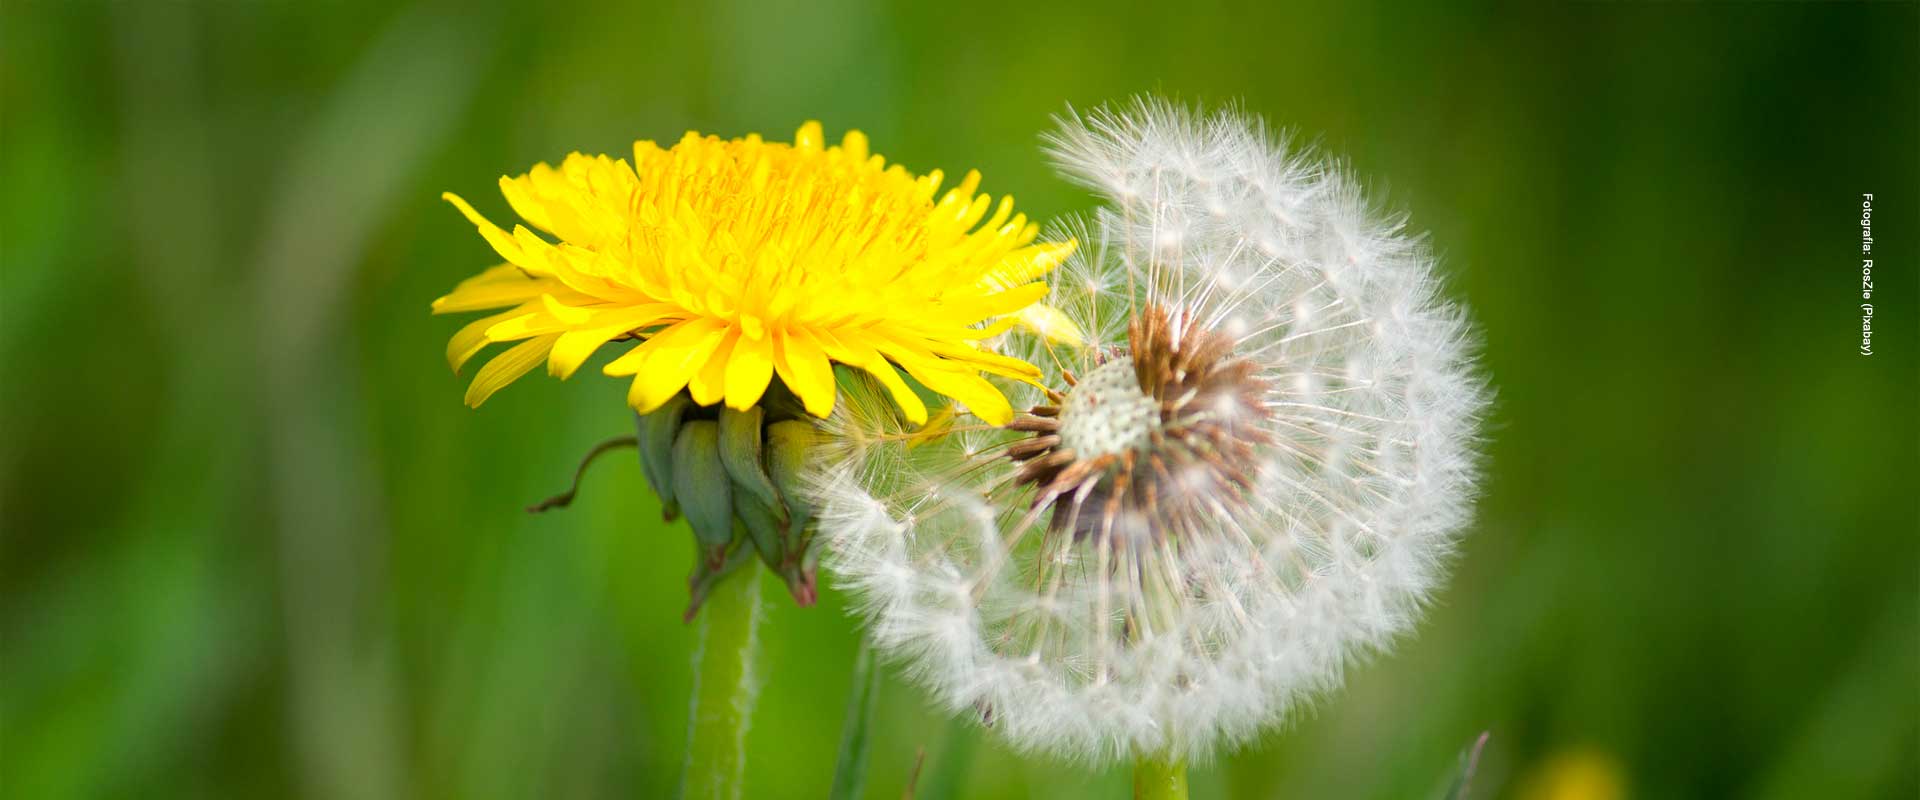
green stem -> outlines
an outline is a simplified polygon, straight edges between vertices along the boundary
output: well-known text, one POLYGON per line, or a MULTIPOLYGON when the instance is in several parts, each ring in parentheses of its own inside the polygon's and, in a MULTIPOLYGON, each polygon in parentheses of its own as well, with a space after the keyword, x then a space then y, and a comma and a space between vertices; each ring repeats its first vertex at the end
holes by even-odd
POLYGON ((695 680, 689 724, 687 754, 680 795, 685 800, 732 800, 742 797, 746 757, 746 738, 759 686, 755 662, 758 649, 757 632, 761 619, 759 560, 749 559, 714 586, 699 613, 698 640, 694 656, 695 680))
POLYGON ((1148 757, 1136 760, 1134 768, 1134 800, 1187 800, 1189 793, 1186 766, 1183 760, 1148 757))

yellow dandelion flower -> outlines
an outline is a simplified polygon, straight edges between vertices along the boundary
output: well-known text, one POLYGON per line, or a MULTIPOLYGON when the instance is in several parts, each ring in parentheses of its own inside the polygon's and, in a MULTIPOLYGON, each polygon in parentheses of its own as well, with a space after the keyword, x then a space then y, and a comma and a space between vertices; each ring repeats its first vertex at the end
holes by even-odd
POLYGON ((1030 363, 981 348, 980 342, 1020 322, 1069 343, 1079 337, 1039 302, 1048 289, 1038 280, 1074 249, 1073 241, 1034 243, 1039 228, 1012 210, 1012 198, 977 195, 978 171, 940 195, 941 171, 918 176, 869 152, 866 136, 851 130, 838 146, 826 147, 819 122, 807 122, 791 144, 764 141, 756 135, 730 140, 690 132, 670 149, 639 140, 632 161, 572 153, 557 169, 543 163, 498 183, 514 212, 557 243, 518 225, 509 234, 456 195, 445 194, 507 262, 467 280, 432 305, 436 314, 507 308, 468 325, 450 340, 447 355, 455 371, 491 343, 517 342, 478 371, 465 397, 473 407, 544 360, 553 376, 568 378, 597 348, 619 339, 640 342, 603 368, 609 376, 633 376, 628 402, 644 414, 685 389, 698 404, 753 407, 776 374, 811 414, 826 417, 835 403, 832 361, 865 370, 884 384, 912 420, 924 423, 928 410, 896 368, 996 425, 1012 419, 1010 403, 982 372, 1030 382, 1041 374, 1030 363))

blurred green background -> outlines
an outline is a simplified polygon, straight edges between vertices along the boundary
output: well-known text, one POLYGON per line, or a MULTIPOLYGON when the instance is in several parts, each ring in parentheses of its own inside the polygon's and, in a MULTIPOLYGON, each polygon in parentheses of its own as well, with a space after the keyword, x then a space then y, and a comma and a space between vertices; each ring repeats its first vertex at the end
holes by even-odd
MULTIPOLYGON (((1485 364, 1497 388, 1484 499, 1452 580, 1417 636, 1349 675, 1349 688, 1254 746, 1195 770, 1195 797, 1434 797, 1464 749, 1491 731, 1474 797, 1914 797, 1920 793, 1920 470, 1915 347, 1920 8, 1912 4, 1234 7, 1210 2, 1010 6, 716 3, 693 10, 622 2, 504 9, 449 2, 6 2, 0 24, 0 364, 0 793, 10 797, 666 797, 676 785, 685 736, 692 630, 679 622, 691 537, 662 524, 630 458, 597 467, 572 510, 530 518, 521 506, 560 489, 587 446, 629 428, 621 384, 586 370, 568 385, 533 375, 472 412, 440 352, 459 320, 428 316, 428 301, 495 258, 438 193, 454 189, 506 220, 493 179, 575 150, 627 154, 633 138, 676 139, 685 129, 786 138, 805 118, 868 131, 878 152, 918 169, 981 167, 987 188, 1046 218, 1093 202, 1050 174, 1036 143, 1051 114, 1149 91, 1245 106, 1351 160, 1384 201, 1427 230, 1485 333, 1485 364), (1860 193, 1875 192, 1880 286, 1876 356, 1857 355, 1860 193)), ((767 683, 750 741, 750 798, 821 797, 829 784, 857 635, 836 592, 800 611, 771 583, 767 683)), ((921 797, 1125 797, 1126 773, 1024 759, 928 710, 916 689, 885 683, 867 796, 897 798, 922 747, 921 797)))

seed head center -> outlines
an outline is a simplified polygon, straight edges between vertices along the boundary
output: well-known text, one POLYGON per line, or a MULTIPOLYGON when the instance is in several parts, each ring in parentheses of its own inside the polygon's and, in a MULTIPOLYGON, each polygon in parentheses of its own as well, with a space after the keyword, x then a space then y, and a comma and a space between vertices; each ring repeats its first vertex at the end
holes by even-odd
POLYGON ((1068 394, 1059 416, 1060 447, 1074 451, 1081 460, 1145 449, 1161 421, 1159 403, 1140 389, 1132 358, 1121 356, 1108 361, 1086 374, 1068 394))

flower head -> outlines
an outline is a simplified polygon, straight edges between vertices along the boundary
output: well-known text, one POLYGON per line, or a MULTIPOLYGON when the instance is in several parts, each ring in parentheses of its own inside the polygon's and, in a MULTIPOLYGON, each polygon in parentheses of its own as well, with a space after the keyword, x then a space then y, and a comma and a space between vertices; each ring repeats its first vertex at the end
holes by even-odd
MULTIPOLYGON (((863 369, 883 386, 909 419, 925 420, 926 406, 895 367, 933 391, 957 399, 983 419, 1004 423, 1013 413, 1003 393, 980 373, 1031 381, 1040 374, 1032 365, 978 346, 1016 321, 1046 327, 1055 316, 1036 304, 1048 288, 1038 280, 1074 248, 1072 242, 1033 244, 1039 228, 1012 211, 1012 199, 974 195, 981 177, 975 171, 942 195, 939 170, 919 177, 870 153, 865 135, 849 131, 838 146, 826 146, 820 124, 809 121, 790 144, 689 134, 669 149, 637 141, 633 161, 571 154, 558 169, 539 163, 526 175, 500 178, 501 191, 521 219, 558 239, 554 243, 517 224, 511 234, 490 222, 458 196, 446 194, 507 263, 486 270, 433 303, 436 314, 507 308, 466 326, 449 341, 448 358, 456 370, 491 343, 519 342, 487 362, 471 383, 466 400, 473 407, 544 360, 555 377, 568 378, 595 350, 614 340, 641 340, 603 368, 607 375, 633 377, 628 401, 645 414, 685 389, 697 404, 746 409, 759 401, 776 374, 812 415, 826 416, 836 403, 832 361, 863 369)), ((1053 323, 1054 333, 1070 340, 1076 332, 1053 323)))
POLYGON ((1229 112, 1206 117, 1152 101, 1065 122, 1052 141, 1061 168, 1105 197, 1077 252, 1051 277, 1058 312, 1086 335, 1081 348, 1031 340, 1028 359, 1044 365, 1044 389, 1026 389, 1015 399, 1029 410, 999 430, 957 428, 935 440, 906 426, 876 392, 854 393, 826 422, 837 451, 817 470, 815 487, 829 567, 871 617, 871 637, 954 710, 973 709, 1017 747, 1091 759, 1168 755, 1204 759, 1219 745, 1243 741, 1339 681, 1344 666, 1409 629, 1470 512, 1476 424, 1485 402, 1461 312, 1441 299, 1431 256, 1394 221, 1376 217, 1339 165, 1284 150, 1256 122, 1229 112))

